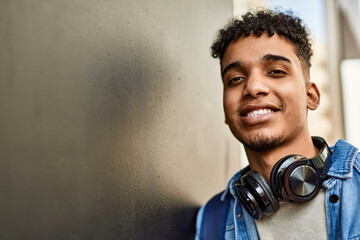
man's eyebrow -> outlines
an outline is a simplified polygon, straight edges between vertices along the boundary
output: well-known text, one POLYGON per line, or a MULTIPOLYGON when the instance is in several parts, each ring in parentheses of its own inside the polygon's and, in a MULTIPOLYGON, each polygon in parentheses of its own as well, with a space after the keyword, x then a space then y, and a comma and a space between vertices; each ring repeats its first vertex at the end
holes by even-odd
POLYGON ((240 61, 236 61, 234 62, 233 62, 226 66, 222 72, 221 76, 224 77, 225 73, 231 69, 235 68, 242 65, 240 61))
MULTIPOLYGON (((266 62, 275 61, 284 61, 290 63, 291 63, 291 60, 283 56, 279 55, 269 54, 267 54, 263 56, 262 61, 266 62)), ((243 64, 239 61, 235 61, 226 66, 222 72, 221 76, 224 77, 225 73, 230 70, 237 67, 241 66, 243 64)))
POLYGON ((267 54, 263 56, 262 60, 266 62, 273 61, 284 61, 290 63, 291 63, 290 59, 289 59, 285 57, 280 55, 267 54))

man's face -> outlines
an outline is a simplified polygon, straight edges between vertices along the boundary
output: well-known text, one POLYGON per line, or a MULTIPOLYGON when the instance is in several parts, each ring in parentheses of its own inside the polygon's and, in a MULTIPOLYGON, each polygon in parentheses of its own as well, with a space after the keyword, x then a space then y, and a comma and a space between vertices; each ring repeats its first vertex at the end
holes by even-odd
POLYGON ((307 112, 309 101, 308 90, 315 87, 304 79, 304 71, 300 60, 296 54, 294 46, 290 41, 276 34, 270 37, 266 33, 259 37, 252 35, 233 41, 226 50, 222 62, 222 70, 224 89, 224 97, 223 101, 226 121, 235 137, 248 148, 257 151, 265 151, 284 143, 291 141, 307 132, 307 112))

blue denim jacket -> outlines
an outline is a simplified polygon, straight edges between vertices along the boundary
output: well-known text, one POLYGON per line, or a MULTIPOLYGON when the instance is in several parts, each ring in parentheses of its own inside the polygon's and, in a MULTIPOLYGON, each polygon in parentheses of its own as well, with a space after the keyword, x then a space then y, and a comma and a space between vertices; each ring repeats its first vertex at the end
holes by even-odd
MULTIPOLYGON (((324 182, 323 186, 326 190, 325 204, 326 208, 326 220, 328 236, 328 240, 343 239, 360 240, 360 154, 358 149, 343 140, 339 140, 332 149, 333 151, 331 168, 328 173, 329 179, 324 182)), ((229 182, 227 187, 222 196, 223 201, 227 193, 232 195, 226 226, 225 235, 225 240, 240 239, 259 239, 255 223, 253 219, 241 205, 241 203, 235 196, 233 185, 240 177, 243 170, 234 175, 229 182)), ((198 212, 196 227, 197 232, 195 238, 196 240, 200 240, 199 235, 199 230, 201 225, 205 204, 198 212)))

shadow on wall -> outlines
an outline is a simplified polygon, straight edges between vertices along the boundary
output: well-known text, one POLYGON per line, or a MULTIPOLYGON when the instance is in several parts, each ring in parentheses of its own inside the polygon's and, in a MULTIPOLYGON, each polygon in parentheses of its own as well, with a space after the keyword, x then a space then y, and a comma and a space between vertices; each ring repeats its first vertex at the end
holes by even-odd
POLYGON ((210 179, 205 177, 219 171, 218 159, 223 159, 222 131, 218 129, 218 98, 216 86, 207 92, 209 80, 215 72, 208 57, 207 41, 217 20, 230 14, 232 3, 215 1, 210 4, 201 1, 184 3, 168 2, 159 0, 143 1, 78 1, 64 0, 31 2, 5 1, 0 10, 0 29, 1 35, 0 74, 5 80, 0 82, 2 110, 0 147, 3 151, 0 172, 2 178, 1 200, 0 239, 192 239, 194 232, 194 221, 198 204, 207 198, 215 188, 220 189, 223 183, 215 176, 210 179), (191 8, 182 7, 191 4, 191 8))
POLYGON ((172 176, 163 171, 159 171, 160 164, 163 168, 174 168, 173 163, 179 160, 173 153, 184 147, 181 139, 174 139, 174 135, 177 130, 175 119, 180 112, 170 111, 182 103, 173 98, 171 92, 175 81, 178 81, 174 67, 174 60, 167 57, 167 53, 158 48, 151 48, 157 44, 147 36, 138 36, 133 39, 123 39, 115 48, 119 51, 108 51, 105 57, 99 57, 95 67, 97 73, 95 82, 90 90, 88 116, 89 121, 88 132, 89 145, 94 153, 95 170, 92 177, 95 201, 92 208, 96 210, 87 227, 91 232, 87 232, 87 238, 100 239, 192 239, 195 231, 195 218, 198 207, 184 194, 179 190, 179 186, 171 186, 173 182, 181 182, 181 178, 190 178, 181 168, 177 169, 177 176, 172 176))

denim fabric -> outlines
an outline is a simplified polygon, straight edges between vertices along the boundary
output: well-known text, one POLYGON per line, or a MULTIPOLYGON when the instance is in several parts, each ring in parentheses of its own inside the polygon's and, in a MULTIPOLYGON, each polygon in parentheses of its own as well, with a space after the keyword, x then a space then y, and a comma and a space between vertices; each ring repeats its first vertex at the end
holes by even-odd
MULTIPOLYGON (((332 164, 328 173, 329 179, 324 182, 323 186, 326 190, 325 204, 326 208, 326 220, 328 236, 328 240, 343 239, 360 240, 360 155, 359 150, 343 140, 339 140, 332 149, 333 151, 332 160, 332 164)), ((236 239, 259 239, 255 223, 252 218, 241 205, 239 200, 235 196, 233 185, 241 176, 246 169, 243 169, 232 177, 227 186, 221 199, 225 199, 226 194, 231 194, 232 197, 228 214, 225 232, 225 240, 236 239)), ((196 240, 200 240, 199 236, 199 232, 202 220, 205 205, 200 208, 197 218, 196 227, 197 232, 195 238, 196 240)))

